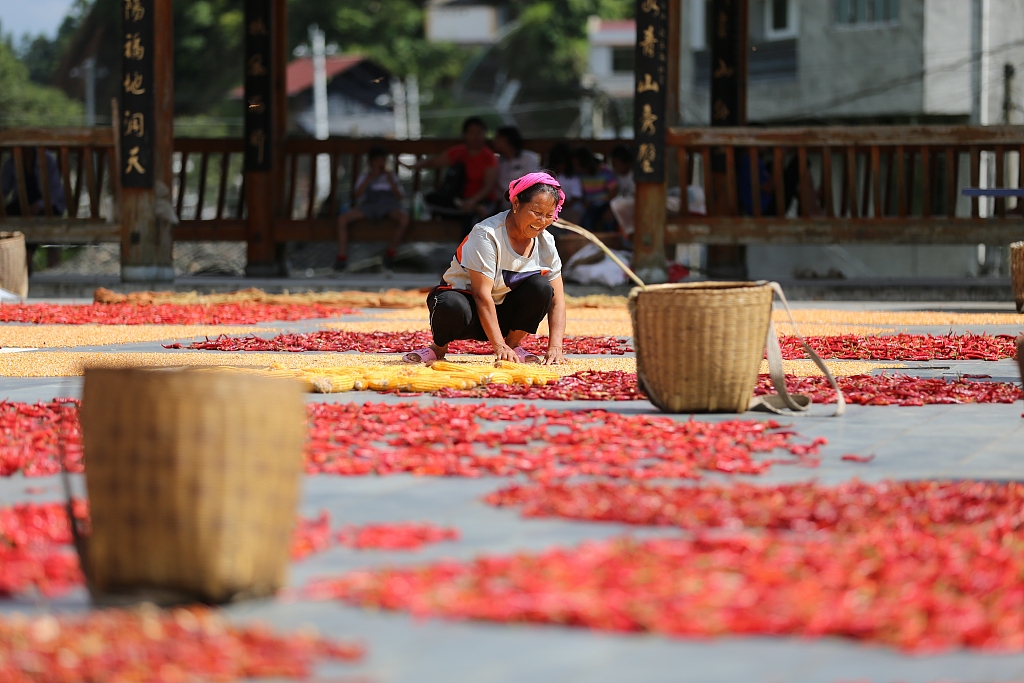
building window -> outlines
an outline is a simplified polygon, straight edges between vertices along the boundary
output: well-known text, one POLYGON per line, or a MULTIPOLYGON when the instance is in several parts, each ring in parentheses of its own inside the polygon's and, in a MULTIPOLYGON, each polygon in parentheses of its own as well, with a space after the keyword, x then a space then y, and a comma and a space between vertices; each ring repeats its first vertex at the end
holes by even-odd
POLYGON ((836 24, 846 26, 855 26, 873 24, 891 24, 899 21, 899 0, 835 0, 836 12, 836 24))
POLYGON ((765 0, 765 37, 769 40, 776 40, 792 38, 797 35, 797 0, 765 0))
POLYGON ((635 46, 625 46, 621 47, 612 47, 612 72, 627 72, 632 73, 635 69, 635 46))

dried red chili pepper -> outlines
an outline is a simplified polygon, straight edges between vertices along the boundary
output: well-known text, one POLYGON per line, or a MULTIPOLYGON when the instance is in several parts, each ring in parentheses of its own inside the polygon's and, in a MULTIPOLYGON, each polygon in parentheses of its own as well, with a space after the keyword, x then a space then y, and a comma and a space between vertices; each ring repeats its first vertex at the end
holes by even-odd
MULTIPOLYGON (((289 333, 266 339, 253 335, 243 337, 223 335, 201 342, 194 342, 185 348, 199 350, 278 352, 329 351, 337 352, 356 351, 367 353, 399 353, 429 345, 432 340, 431 333, 426 331, 406 332, 377 332, 320 331, 309 333, 289 333)), ((615 337, 579 337, 569 336, 563 340, 563 352, 573 354, 609 354, 620 355, 633 351, 626 340, 615 337)), ((457 341, 450 344, 449 351, 454 354, 488 355, 494 353, 490 343, 471 341, 457 341)), ((534 353, 543 353, 547 347, 547 337, 529 336, 523 340, 522 347, 534 353)), ((182 348, 178 344, 172 348, 182 348)))
POLYGON ((338 540, 343 545, 360 549, 405 550, 417 550, 424 545, 445 541, 456 541, 460 539, 460 532, 455 528, 440 527, 429 523, 400 522, 394 523, 369 524, 362 526, 347 525, 338 533, 338 540))
MULTIPOLYGON (((844 335, 805 337, 808 343, 823 359, 926 361, 931 360, 1000 360, 1015 357, 1014 338, 1010 335, 991 335, 967 333, 960 335, 953 334, 943 335, 898 334, 889 336, 844 335)), ((799 340, 794 337, 783 337, 780 341, 784 359, 798 359, 807 357, 799 340)))
POLYGON ((463 562, 448 560, 427 565, 355 572, 310 586, 308 593, 313 598, 333 598, 374 609, 406 610, 415 615, 506 622, 550 623, 619 632, 646 631, 678 636, 709 636, 731 634, 843 636, 918 652, 964 647, 1019 651, 1024 648, 1024 591, 1019 588, 1024 562, 1019 539, 1007 545, 995 543, 965 527, 946 531, 927 531, 898 525, 845 534, 795 534, 786 532, 646 540, 622 539, 585 543, 576 547, 503 556, 490 555, 463 562))
POLYGON ((145 681, 149 683, 178 683, 200 681, 230 681, 269 677, 295 679, 308 678, 314 665, 325 660, 358 661, 365 653, 358 644, 328 640, 307 632, 282 637, 259 625, 240 627, 230 624, 217 610, 197 606, 164 611, 151 607, 134 610, 101 610, 82 616, 0 617, 0 679, 7 683, 32 683, 130 681, 145 681))
MULTIPOLYGON (((886 373, 878 375, 856 375, 836 378, 847 402, 862 405, 885 405, 918 406, 929 404, 1005 403, 1012 403, 1024 397, 1024 391, 1014 383, 969 380, 964 377, 950 380, 943 378, 917 378, 898 373, 886 373)), ((809 395, 817 403, 832 403, 836 401, 835 393, 824 377, 797 377, 786 375, 787 391, 809 395)), ((755 390, 755 395, 776 393, 767 375, 762 375, 755 390)))
POLYGON ((236 303, 203 305, 199 304, 166 304, 138 305, 125 303, 77 305, 40 303, 36 304, 0 304, 0 322, 9 322, 43 324, 92 324, 115 325, 164 324, 180 325, 189 324, 253 324, 262 322, 328 318, 361 313, 357 309, 320 304, 294 304, 236 303))

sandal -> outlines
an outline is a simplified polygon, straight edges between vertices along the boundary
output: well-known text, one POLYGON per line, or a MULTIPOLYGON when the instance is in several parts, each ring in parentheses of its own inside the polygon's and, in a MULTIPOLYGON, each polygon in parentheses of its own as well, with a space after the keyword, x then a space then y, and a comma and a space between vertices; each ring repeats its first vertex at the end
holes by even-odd
POLYGON ((539 356, 526 350, 520 346, 516 346, 513 350, 521 363, 534 364, 542 362, 539 356))
POLYGON ((439 359, 435 351, 429 347, 424 348, 408 353, 403 356, 403 361, 411 364, 430 363, 439 359))

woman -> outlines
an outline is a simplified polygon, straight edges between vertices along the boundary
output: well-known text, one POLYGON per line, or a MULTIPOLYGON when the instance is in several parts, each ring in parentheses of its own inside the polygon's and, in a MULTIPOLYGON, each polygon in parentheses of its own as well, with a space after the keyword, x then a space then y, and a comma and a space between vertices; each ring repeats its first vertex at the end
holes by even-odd
MULTIPOLYGON (((524 141, 518 129, 513 126, 504 126, 497 129, 492 144, 493 148, 499 155, 499 161, 497 181, 499 188, 508 186, 516 179, 540 169, 540 159, 536 152, 524 149, 524 141)), ((498 203, 500 209, 508 210, 511 205, 502 196, 498 203)))
POLYGON ((510 183, 507 196, 512 208, 478 223, 459 247, 441 284, 433 289, 426 298, 434 342, 430 346, 404 355, 407 363, 431 362, 445 357, 450 341, 465 339, 490 342, 498 360, 517 362, 541 362, 540 358, 518 345, 527 335, 535 333, 540 322, 547 316, 549 323, 549 343, 543 362, 547 364, 564 363, 562 347, 565 325, 565 303, 560 261, 553 238, 546 230, 558 216, 565 198, 557 181, 545 171, 528 174, 510 183))

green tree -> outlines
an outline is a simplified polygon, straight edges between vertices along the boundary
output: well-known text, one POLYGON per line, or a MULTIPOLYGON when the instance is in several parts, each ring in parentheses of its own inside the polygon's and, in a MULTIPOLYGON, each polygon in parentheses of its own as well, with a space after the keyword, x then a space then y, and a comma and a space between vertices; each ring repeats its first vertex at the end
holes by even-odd
POLYGON ((27 67, 19 60, 9 42, 0 40, 0 127, 81 125, 82 121, 82 106, 58 89, 33 83, 30 79, 27 67))

